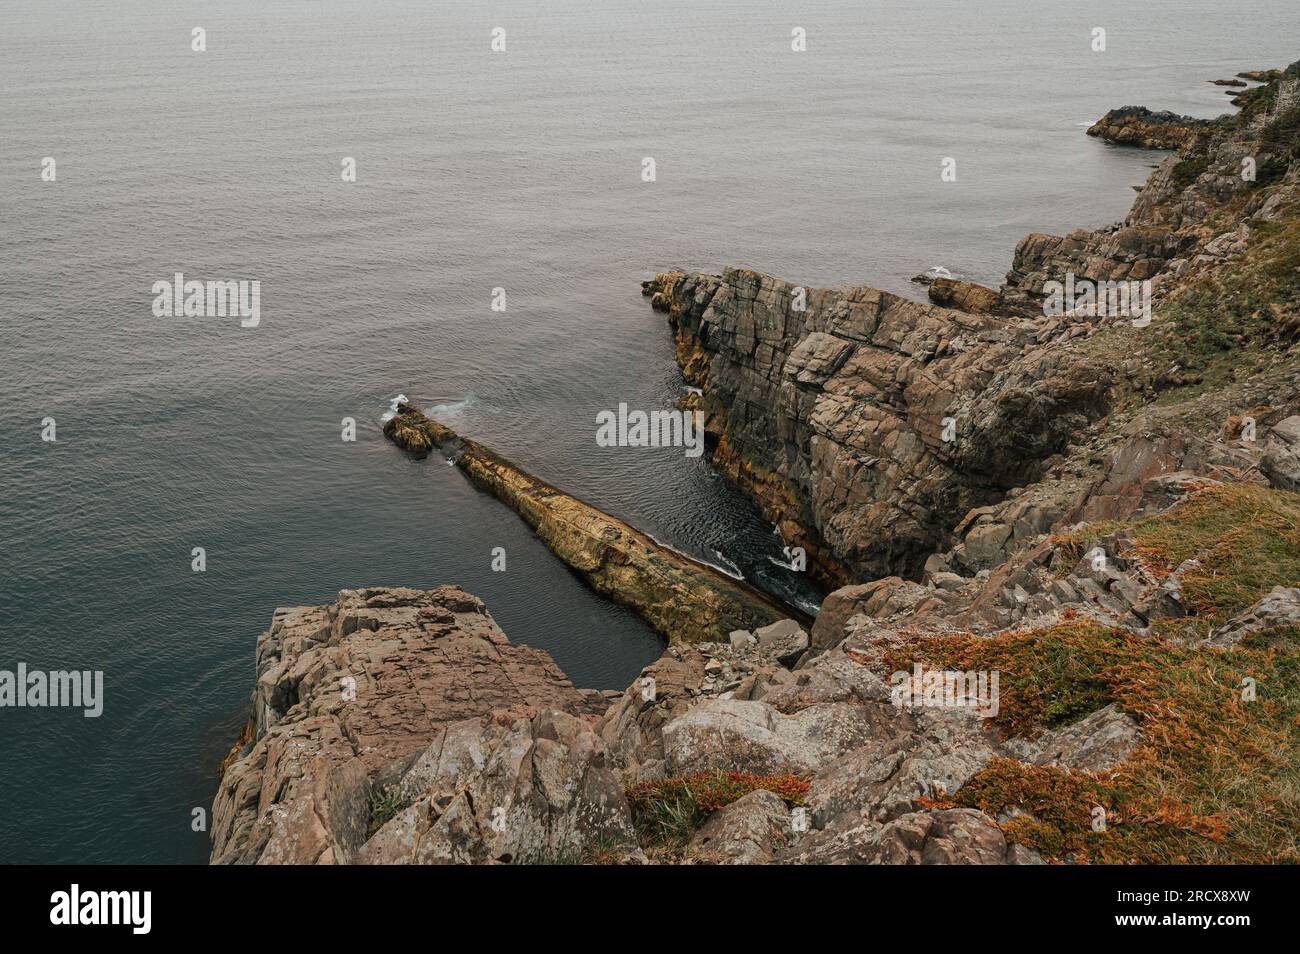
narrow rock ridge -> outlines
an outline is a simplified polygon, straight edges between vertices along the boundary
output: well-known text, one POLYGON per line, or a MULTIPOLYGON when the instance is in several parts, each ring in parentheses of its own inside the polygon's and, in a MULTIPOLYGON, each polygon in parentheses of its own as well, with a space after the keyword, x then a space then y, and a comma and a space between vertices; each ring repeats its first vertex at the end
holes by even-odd
POLYGON ((495 495, 528 523, 549 548, 598 592, 636 610, 670 642, 722 641, 730 631, 760 627, 798 613, 782 606, 756 588, 661 545, 647 535, 536 478, 472 440, 460 436, 406 403, 385 423, 385 434, 405 449, 421 453, 435 446, 447 454, 475 485, 495 495))

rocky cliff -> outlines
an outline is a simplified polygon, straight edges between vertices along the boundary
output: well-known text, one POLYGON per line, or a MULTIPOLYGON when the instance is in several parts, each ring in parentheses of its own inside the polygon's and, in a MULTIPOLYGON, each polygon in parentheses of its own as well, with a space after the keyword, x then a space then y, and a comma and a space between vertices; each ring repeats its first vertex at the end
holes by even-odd
MULTIPOLYGON (((511 644, 478 599, 452 586, 425 592, 401 588, 375 588, 341 592, 333 605, 277 609, 270 627, 258 640, 250 738, 232 752, 213 806, 213 863, 324 863, 486 860, 479 846, 463 856, 453 844, 457 813, 473 809, 461 783, 480 772, 539 772, 532 785, 571 786, 567 808, 587 813, 598 831, 608 802, 617 809, 623 798, 615 777, 597 761, 586 760, 581 778, 547 778, 548 761, 595 750, 595 740, 577 717, 602 713, 608 704, 602 693, 576 690, 544 651, 511 644), (394 843, 385 824, 400 805, 409 820, 421 809, 442 818, 443 824, 418 853, 415 844, 394 843), (528 739, 511 730, 515 724, 527 726, 528 739), (504 754, 493 746, 508 739, 504 754)), ((544 817, 528 827, 529 844, 515 849, 521 856, 562 847, 569 833, 550 829, 544 817)), ((556 787, 540 799, 545 805, 561 797, 556 787)), ((518 818, 528 808, 510 803, 518 818)))
MULTIPOLYGON (((751 492, 788 539, 806 545, 815 570, 827 583, 838 584, 896 574, 919 580, 928 557, 959 542, 953 535, 977 527, 966 515, 1043 480, 1097 474, 1095 457, 1124 443, 1123 426, 1135 417, 1158 419, 1175 403, 1196 416, 1199 438, 1215 435, 1229 417, 1268 402, 1273 424, 1295 408, 1296 379, 1284 369, 1298 329, 1293 274, 1286 268, 1293 250, 1298 182, 1296 109, 1275 110, 1277 84, 1300 77, 1293 66, 1257 90, 1239 115, 1197 126, 1180 153, 1167 158, 1144 185, 1125 223, 1066 236, 1030 235, 1018 245, 1006 283, 997 291, 946 281, 932 284, 931 297, 971 311, 914 302, 870 288, 812 289, 739 268, 716 275, 665 273, 642 286, 656 308, 668 313, 684 377, 698 389, 718 468, 751 492), (1107 283, 1147 282, 1155 317, 1147 328, 1125 316, 1043 307, 1050 287, 1068 282, 1097 287, 1104 300, 1107 283), (1226 296, 1233 306, 1216 316, 1213 301, 1226 296)), ((1017 533, 1040 533, 1080 504, 1068 495, 1030 516, 1017 533)))
MULTIPOLYGON (((1147 181, 1127 222, 1106 229, 1026 238, 1001 289, 942 287, 926 305, 868 288, 810 289, 738 268, 716 276, 665 272, 644 289, 668 316, 685 379, 698 388, 718 467, 754 495, 788 540, 808 546, 811 570, 837 585, 809 630, 793 620, 754 620, 725 635, 675 642, 622 693, 575 690, 543 653, 509 644, 478 601, 456 589, 345 591, 335 606, 279 611, 258 643, 254 717, 246 741, 231 754, 215 804, 214 862, 913 863, 1298 863, 1300 855, 1300 413, 1300 109, 1278 107, 1278 83, 1300 73, 1295 67, 1261 75, 1236 116, 1190 135, 1147 181), (1083 281, 1151 281, 1155 297, 1149 321, 1077 308, 1045 314, 1045 286, 1068 273, 1083 281)), ((489 454, 482 483, 500 493, 489 454)))

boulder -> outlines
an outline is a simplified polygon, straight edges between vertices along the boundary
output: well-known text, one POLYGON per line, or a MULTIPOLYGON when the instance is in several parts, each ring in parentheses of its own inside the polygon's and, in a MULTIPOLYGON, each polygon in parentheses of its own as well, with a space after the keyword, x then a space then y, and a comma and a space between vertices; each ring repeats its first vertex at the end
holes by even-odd
POLYGON ((840 827, 821 832, 780 853, 776 859, 781 863, 832 864, 1042 864, 1042 858, 1030 850, 1008 844, 1001 830, 991 818, 973 809, 909 812, 883 826, 849 822, 840 827))
POLYGON ((1300 415, 1286 418, 1272 427, 1265 442, 1259 465, 1261 471, 1275 488, 1300 492, 1300 415))
POLYGON ((755 630, 753 634, 759 649, 769 653, 784 665, 792 665, 809 647, 809 636, 796 621, 787 619, 755 630))
POLYGON ((873 723, 864 708, 847 703, 818 704, 788 716, 762 701, 713 699, 701 702, 663 727, 662 736, 666 766, 670 776, 709 770, 752 772, 756 774, 811 773, 843 753, 866 743, 873 723))
POLYGON ((1285 628, 1300 629, 1300 587, 1276 586, 1256 603, 1214 631, 1198 645, 1216 648, 1231 648, 1247 636, 1285 628))
POLYGON ((779 796, 759 788, 714 813, 692 838, 686 853, 691 862, 715 864, 768 864, 789 839, 791 832, 791 811, 779 796))

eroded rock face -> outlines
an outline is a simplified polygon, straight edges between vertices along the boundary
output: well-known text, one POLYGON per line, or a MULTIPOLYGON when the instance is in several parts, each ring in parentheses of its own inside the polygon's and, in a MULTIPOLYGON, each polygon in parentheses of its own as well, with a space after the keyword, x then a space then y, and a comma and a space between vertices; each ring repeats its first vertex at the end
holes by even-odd
MULTIPOLYGON (((607 708, 601 693, 577 691, 544 651, 511 644, 478 599, 452 586, 429 591, 389 588, 343 591, 334 605, 277 610, 270 629, 257 640, 257 686, 253 696, 254 739, 225 770, 213 807, 212 860, 219 863, 339 863, 365 858, 374 796, 389 791, 401 801, 450 793, 472 773, 490 765, 504 738, 503 725, 541 734, 541 748, 553 745, 558 716, 534 726, 543 713, 554 710, 589 717, 607 708)), ((575 742, 596 771, 603 751, 593 735, 575 742)))
POLYGON ((806 546, 812 571, 828 582, 919 573, 925 558, 961 515, 1038 474, 1040 463, 1105 410, 1106 369, 1064 359, 1060 349, 1036 346, 1036 329, 1011 319, 924 305, 869 288, 807 289, 744 269, 729 269, 721 276, 664 274, 654 284, 667 301, 687 382, 702 388, 706 427, 718 440, 714 464, 750 490, 787 538, 806 546))
POLYGON ((1300 492, 1300 416, 1293 416, 1281 421, 1272 428, 1266 441, 1259 468, 1272 485, 1280 489, 1300 492))

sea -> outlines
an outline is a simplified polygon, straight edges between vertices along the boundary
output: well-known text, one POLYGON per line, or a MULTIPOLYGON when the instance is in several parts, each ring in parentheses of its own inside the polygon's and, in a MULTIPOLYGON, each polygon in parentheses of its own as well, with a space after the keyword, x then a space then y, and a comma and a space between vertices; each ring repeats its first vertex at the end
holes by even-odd
POLYGON ((1107 109, 1133 103, 1209 117, 1230 109, 1216 79, 1291 62, 1300 19, 1295 0, 1088 2, 1057 0, 657 0, 442 2, 435 0, 122 1, 6 0, 0 4, 0 669, 80 669, 104 673, 103 715, 87 719, 79 709, 0 708, 0 862, 204 863, 217 766, 248 715, 256 642, 276 607, 330 602, 343 587, 460 585, 481 597, 512 640, 546 649, 579 687, 621 688, 662 651, 662 639, 631 611, 596 596, 515 515, 436 456, 413 460, 383 439, 378 422, 398 393, 546 480, 681 550, 811 610, 824 595, 792 568, 781 537, 745 496, 681 448, 599 447, 594 435, 601 410, 673 408, 684 391, 667 322, 640 294, 640 282, 663 270, 748 266, 813 287, 864 283, 921 299, 912 277, 938 265, 977 282, 999 283, 1020 237, 1118 222, 1161 154, 1114 147, 1084 134, 1107 109), (259 282, 259 321, 155 314, 155 284, 180 272, 187 280, 259 282))

